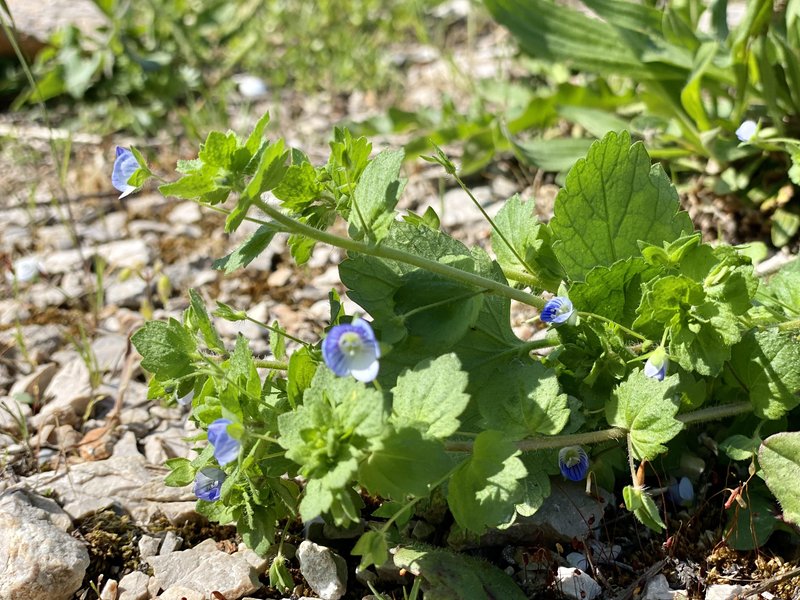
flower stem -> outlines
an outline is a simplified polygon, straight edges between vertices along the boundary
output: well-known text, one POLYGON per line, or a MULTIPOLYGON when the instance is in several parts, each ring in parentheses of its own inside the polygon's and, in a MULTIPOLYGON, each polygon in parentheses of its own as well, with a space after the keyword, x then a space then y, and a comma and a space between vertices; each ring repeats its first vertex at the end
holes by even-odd
POLYGON ((545 303, 543 299, 494 280, 447 265, 389 246, 368 244, 326 232, 297 221, 261 200, 257 200, 253 203, 283 227, 291 232, 309 237, 323 243, 342 248, 350 252, 358 253, 412 265, 464 284, 487 290, 492 293, 541 309, 545 303))
POLYGON ((253 318, 245 314, 245 319, 259 326, 300 344, 303 346, 308 346, 308 343, 294 336, 293 336, 282 330, 273 326, 253 318))
POLYGON ((578 314, 587 318, 594 318, 602 321, 617 327, 621 330, 625 332, 629 335, 643 341, 650 341, 649 339, 634 331, 612 320, 600 315, 594 313, 588 312, 579 311, 578 314))
MULTIPOLYGON (((519 450, 526 452, 547 449, 560 448, 572 445, 587 445, 625 438, 629 431, 620 427, 613 427, 604 430, 574 434, 549 436, 539 436, 523 440, 517 443, 519 450)), ((686 425, 690 425, 701 422, 717 420, 753 411, 753 406, 748 402, 734 403, 710 407, 677 416, 676 419, 686 425)), ((473 448, 473 441, 450 441, 445 443, 446 450, 452 452, 471 452, 473 448)))
POLYGON ((288 363, 286 362, 265 360, 254 360, 254 363, 257 368, 264 368, 276 370, 288 370, 288 363))

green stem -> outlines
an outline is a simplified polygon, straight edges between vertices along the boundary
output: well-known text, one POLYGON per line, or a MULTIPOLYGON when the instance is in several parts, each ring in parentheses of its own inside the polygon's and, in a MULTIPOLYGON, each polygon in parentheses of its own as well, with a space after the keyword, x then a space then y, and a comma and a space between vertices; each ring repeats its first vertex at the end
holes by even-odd
POLYGON ((300 344, 304 346, 308 346, 308 343, 296 337, 291 335, 280 329, 255 319, 245 314, 245 319, 257 325, 275 333, 300 344))
MULTIPOLYGON (((560 448, 573 445, 587 445, 625 438, 629 431, 620 427, 613 427, 608 429, 592 432, 565 435, 549 436, 540 436, 523 440, 517 443, 518 449, 525 452, 547 449, 560 448)), ((748 401, 705 408, 675 417, 686 426, 701 422, 717 420, 750 412, 754 409, 748 401)), ((450 441, 445 443, 446 450, 452 452, 471 452, 473 448, 473 441, 450 441)))
POLYGON ((497 295, 512 299, 542 310, 545 303, 543 299, 488 278, 459 269, 392 247, 380 245, 370 245, 326 232, 304 224, 290 217, 259 199, 254 202, 262 211, 293 233, 299 234, 329 245, 342 248, 350 252, 363 254, 404 263, 421 268, 455 281, 489 291, 497 295))
POLYGON ((503 242, 513 254, 522 266, 529 272, 533 270, 525 261, 523 257, 521 256, 488 214, 483 207, 470 190, 456 173, 452 173, 454 178, 461 188, 468 196, 503 242))
POLYGON ((600 315, 594 313, 588 312, 579 311, 577 315, 583 316, 587 318, 595 318, 617 327, 631 336, 644 341, 650 341, 649 339, 634 331, 612 320, 600 315))
POLYGON ((257 368, 264 368, 276 370, 288 370, 288 362, 265 360, 254 360, 254 363, 257 368))
POLYGON ((509 268, 503 268, 503 273, 507 279, 520 282, 532 288, 541 288, 542 286, 540 281, 535 277, 529 273, 521 270, 509 268))

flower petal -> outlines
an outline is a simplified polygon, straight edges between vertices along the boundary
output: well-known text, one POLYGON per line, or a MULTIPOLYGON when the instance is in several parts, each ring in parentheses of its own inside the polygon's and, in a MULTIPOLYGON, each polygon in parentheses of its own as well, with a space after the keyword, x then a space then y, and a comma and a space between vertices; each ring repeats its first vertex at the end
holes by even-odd
POLYGON ((208 439, 214 448, 214 455, 218 463, 222 466, 237 459, 241 446, 239 442, 229 435, 227 428, 233 422, 228 419, 218 419, 209 425, 208 430, 208 439))
POLYGON ((130 150, 118 146, 116 150, 116 157, 113 168, 112 175, 112 184, 118 191, 122 192, 121 198, 126 196, 136 190, 136 186, 131 186, 127 183, 130 178, 139 168, 138 162, 133 154, 130 150))

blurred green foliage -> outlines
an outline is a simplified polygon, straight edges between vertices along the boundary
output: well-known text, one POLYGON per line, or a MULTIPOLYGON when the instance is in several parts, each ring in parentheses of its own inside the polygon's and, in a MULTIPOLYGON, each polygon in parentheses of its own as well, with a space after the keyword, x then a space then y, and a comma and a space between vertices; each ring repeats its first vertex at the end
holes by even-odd
POLYGON ((162 128, 166 119, 178 116, 189 131, 208 123, 224 124, 226 103, 235 87, 233 76, 241 71, 264 79, 269 89, 293 88, 305 93, 324 89, 334 93, 360 89, 379 90, 391 85, 393 77, 390 48, 393 43, 426 36, 422 13, 437 0, 232 0, 92 0, 108 18, 108 25, 88 33, 71 26, 56 33, 31 67, 37 86, 31 90, 20 64, 6 64, 4 83, 0 85, 0 95, 15 95, 13 110, 41 101, 77 108, 86 125, 101 131, 129 130, 139 134, 151 134, 162 128))

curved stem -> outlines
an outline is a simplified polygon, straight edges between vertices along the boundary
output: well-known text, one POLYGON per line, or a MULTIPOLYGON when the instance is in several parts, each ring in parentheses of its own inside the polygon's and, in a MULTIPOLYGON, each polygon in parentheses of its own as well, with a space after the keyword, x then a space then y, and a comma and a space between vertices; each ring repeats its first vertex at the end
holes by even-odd
POLYGON ((543 308, 545 303, 543 299, 494 280, 409 253, 399 249, 383 245, 372 245, 329 233, 304 224, 288 216, 260 199, 253 202, 265 213, 292 233, 297 233, 326 244, 342 248, 348 251, 409 264, 470 286, 486 290, 497 295, 516 300, 539 309, 543 308))
POLYGON ((595 318, 602 321, 615 326, 625 332, 629 335, 643 341, 650 341, 649 339, 634 331, 612 320, 598 314, 589 312, 579 311, 577 315, 583 316, 587 318, 595 318))
POLYGON ((270 331, 300 344, 303 346, 309 346, 309 344, 301 339, 291 335, 284 331, 280 329, 258 320, 251 317, 245 313, 245 319, 257 325, 270 331))
MULTIPOLYGON (((629 431, 620 427, 613 427, 608 429, 592 432, 565 435, 547 436, 540 436, 523 440, 517 443, 517 447, 523 452, 559 448, 572 445, 587 445, 625 438, 629 431)), ((717 420, 750 412, 754 409, 750 402, 740 402, 702 409, 677 416, 676 419, 686 425, 707 421, 717 420)), ((473 441, 450 441, 445 443, 446 450, 452 452, 471 452, 473 448, 473 441)))
POLYGON ((542 286, 540 281, 534 276, 527 272, 521 270, 510 268, 503 268, 503 273, 507 279, 520 282, 532 288, 541 288, 542 286))

